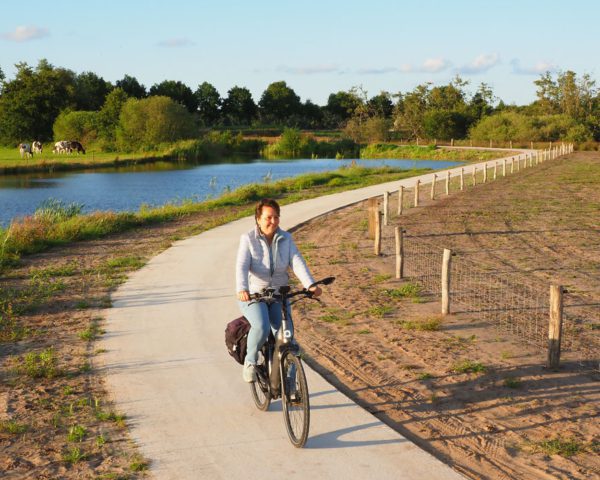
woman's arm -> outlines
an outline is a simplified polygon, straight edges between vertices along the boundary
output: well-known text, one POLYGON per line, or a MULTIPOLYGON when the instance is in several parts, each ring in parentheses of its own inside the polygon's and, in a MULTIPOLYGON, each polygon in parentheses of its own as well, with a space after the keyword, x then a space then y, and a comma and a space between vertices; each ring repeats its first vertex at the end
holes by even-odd
POLYGON ((244 301, 249 301, 249 293, 248 276, 251 264, 251 255, 248 234, 243 234, 240 238, 236 261, 236 290, 239 300, 244 301))

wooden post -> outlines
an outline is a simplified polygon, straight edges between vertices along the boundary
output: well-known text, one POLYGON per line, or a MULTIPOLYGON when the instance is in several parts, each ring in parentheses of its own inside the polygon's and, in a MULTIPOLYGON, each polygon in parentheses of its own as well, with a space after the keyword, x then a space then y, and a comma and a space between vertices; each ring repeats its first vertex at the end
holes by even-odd
POLYGON ((449 294, 450 290, 451 262, 451 250, 447 249, 444 249, 443 254, 442 272, 441 281, 441 295, 442 293, 441 303, 442 309, 441 313, 445 315, 450 313, 450 299, 449 294))
POLYGON ((437 176, 437 174, 433 174, 433 177, 431 185, 431 192, 430 196, 432 200, 435 198, 435 191, 437 176))
POLYGON ((402 215, 403 211, 403 196, 404 186, 400 186, 398 192, 398 204, 397 213, 398 215, 402 215))
POLYGON ((520 157, 518 156, 516 160, 517 160, 517 172, 521 171, 520 170, 520 157))
POLYGON ((485 163, 483 173, 483 183, 486 183, 487 181, 487 175, 488 167, 487 163, 485 163))
POLYGON ((511 164, 510 173, 513 174, 514 172, 514 157, 512 157, 511 160, 511 164))
POLYGON ((492 148, 492 141, 490 138, 489 144, 489 148, 492 148))
POLYGON ((474 187, 476 184, 476 166, 473 166, 472 173, 472 183, 474 187))
POLYGON ((416 145, 419 146, 419 137, 417 137, 416 140, 416 145))
POLYGON ((450 175, 451 177, 450 171, 447 171, 446 182, 446 195, 449 195, 450 189, 450 175))
POLYGON ((497 162, 494 162, 493 173, 493 180, 496 180, 497 178, 497 162))
POLYGON ((460 176, 460 190, 463 191, 464 189, 464 169, 465 168, 461 167, 460 176))
POLYGON ((385 191, 383 195, 383 225, 387 226, 388 225, 389 213, 389 192, 385 191))
POLYGON ((509 143, 509 148, 512 149, 513 148, 512 139, 509 143))
POLYGON ((533 167, 533 154, 529 154, 528 156, 529 162, 529 166, 530 168, 533 167))
POLYGON ((452 137, 451 142, 451 146, 454 146, 454 140, 452 137))
POLYGON ((548 336, 548 351, 547 368, 552 369, 558 369, 560 360, 562 325, 563 300, 562 295, 562 287, 557 285, 550 285, 550 314, 548 336))
POLYGON ((503 161, 502 176, 505 177, 506 175, 506 158, 504 158, 503 161))
POLYGON ((414 206, 417 207, 418 207, 419 203, 419 190, 420 180, 417 180, 415 184, 414 195, 414 206))
POLYGON ((378 203, 377 198, 368 198, 368 235, 370 239, 375 239, 376 221, 376 217, 378 213, 378 203))
POLYGON ((531 141, 530 143, 530 147, 533 151, 533 141, 531 141))
POLYGON ((382 222, 382 213, 378 211, 376 217, 375 242, 374 240, 374 255, 379 256, 381 252, 381 244, 382 222))
POLYGON ((403 232, 400 226, 395 226, 395 240, 396 262, 396 279, 402 279, 403 277, 404 264, 403 259, 404 255, 403 248, 403 232))

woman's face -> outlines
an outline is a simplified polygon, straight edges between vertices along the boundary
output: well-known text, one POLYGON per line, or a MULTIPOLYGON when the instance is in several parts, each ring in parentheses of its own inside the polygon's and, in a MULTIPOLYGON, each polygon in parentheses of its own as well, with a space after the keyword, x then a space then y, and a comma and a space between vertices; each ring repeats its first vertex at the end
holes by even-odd
POLYGON ((279 217, 277 213, 273 208, 268 206, 264 206, 261 211, 261 215, 258 219, 257 222, 262 233, 269 238, 272 238, 278 227, 279 223, 279 217))

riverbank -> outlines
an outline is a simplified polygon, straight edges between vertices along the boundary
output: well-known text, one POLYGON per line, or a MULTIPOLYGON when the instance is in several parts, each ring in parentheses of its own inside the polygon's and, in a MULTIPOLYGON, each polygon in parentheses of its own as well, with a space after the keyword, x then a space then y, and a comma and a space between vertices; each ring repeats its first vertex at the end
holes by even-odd
MULTIPOLYGON (((228 137, 222 139, 217 138, 207 141, 184 141, 160 151, 144 152, 105 152, 90 150, 85 154, 52 154, 50 146, 46 144, 44 153, 36 155, 29 159, 21 159, 15 149, 0 148, 0 175, 11 175, 29 173, 46 173, 89 170, 111 167, 126 167, 160 162, 196 164, 210 163, 223 157, 236 155, 253 158, 261 158, 261 152, 269 151, 276 152, 265 156, 265 160, 274 159, 301 158, 301 151, 288 155, 281 153, 276 143, 266 147, 267 143, 262 140, 254 138, 244 139, 228 137)), ((470 162, 477 162, 499 158, 517 153, 504 150, 476 149, 472 148, 450 148, 430 146, 401 146, 394 144, 374 144, 361 147, 350 141, 339 140, 327 141, 313 141, 306 148, 305 158, 339 158, 384 159, 439 160, 470 162)))

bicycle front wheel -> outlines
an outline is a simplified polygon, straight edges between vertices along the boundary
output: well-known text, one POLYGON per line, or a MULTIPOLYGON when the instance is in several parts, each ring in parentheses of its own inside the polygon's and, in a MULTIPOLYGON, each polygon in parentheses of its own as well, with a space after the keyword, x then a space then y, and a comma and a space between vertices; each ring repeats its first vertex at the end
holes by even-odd
POLYGON ((256 367, 257 379, 255 382, 250 383, 250 387, 253 400, 257 408, 262 411, 268 410, 271 400, 271 396, 268 383, 269 379, 267 369, 263 364, 256 367))
POLYGON ((299 358, 294 353, 287 351, 282 358, 282 398, 284 417, 287 431, 291 442, 294 446, 299 448, 304 446, 308 437, 310 418, 309 393, 306 379, 302 364, 299 358))

